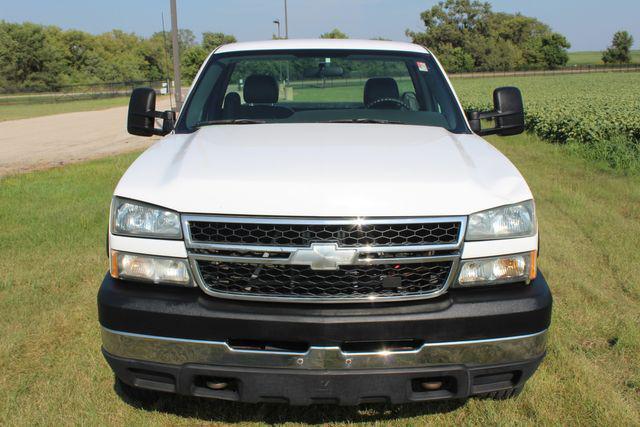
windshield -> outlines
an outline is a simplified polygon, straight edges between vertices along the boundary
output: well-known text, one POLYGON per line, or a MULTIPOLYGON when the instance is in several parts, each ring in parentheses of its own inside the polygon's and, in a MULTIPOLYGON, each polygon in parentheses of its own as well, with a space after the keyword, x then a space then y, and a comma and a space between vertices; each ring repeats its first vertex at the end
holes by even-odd
POLYGON ((441 127, 456 133, 468 132, 460 110, 448 83, 431 55, 424 54, 358 51, 313 51, 245 52, 213 56, 198 79, 180 117, 176 132, 191 132, 202 126, 265 123, 394 123, 441 127))

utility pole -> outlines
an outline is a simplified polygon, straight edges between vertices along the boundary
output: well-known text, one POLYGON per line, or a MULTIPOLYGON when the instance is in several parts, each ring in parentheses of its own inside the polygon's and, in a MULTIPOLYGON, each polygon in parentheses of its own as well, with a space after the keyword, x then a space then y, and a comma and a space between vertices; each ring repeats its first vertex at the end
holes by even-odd
POLYGON ((287 0, 284 0, 285 24, 285 39, 287 39, 289 38, 288 25, 288 15, 287 0))
MULTIPOLYGON (((281 24, 280 19, 277 19, 272 22, 277 25, 277 39, 280 40, 281 38, 281 24)), ((282 82, 282 65, 280 61, 278 61, 279 75, 279 82, 282 82)))
POLYGON ((170 0, 171 15, 172 33, 173 55, 174 81, 174 91, 176 106, 176 111, 179 112, 181 108, 182 104, 181 79, 180 70, 180 56, 178 40, 177 10, 176 4, 176 0, 170 0))
MULTIPOLYGON (((287 0, 284 0, 285 25, 285 39, 289 39, 288 22, 288 13, 287 0)), ((289 63, 287 60, 286 74, 286 78, 285 87, 289 84, 290 78, 290 72, 289 63)))

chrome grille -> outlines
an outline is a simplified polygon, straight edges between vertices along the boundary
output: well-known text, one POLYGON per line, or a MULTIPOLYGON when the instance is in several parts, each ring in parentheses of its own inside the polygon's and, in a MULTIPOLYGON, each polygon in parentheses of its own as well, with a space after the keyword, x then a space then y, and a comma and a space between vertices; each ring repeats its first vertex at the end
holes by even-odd
POLYGON ((390 296, 395 297, 423 295, 435 292, 444 286, 451 269, 452 261, 417 264, 402 264, 345 266, 336 271, 316 271, 306 266, 288 265, 264 265, 202 261, 196 261, 202 278, 207 287, 214 291, 240 296, 248 294, 273 298, 367 298, 371 296, 380 297, 390 296))
POLYGON ((184 215, 182 219, 186 245, 196 281, 207 294, 224 298, 302 302, 348 302, 432 298, 445 292, 457 270, 467 217, 426 218, 373 218, 319 219, 184 215))
POLYGON ((230 244, 259 245, 305 247, 313 243, 324 242, 336 242, 342 247, 423 245, 456 243, 460 230, 460 222, 414 223, 380 224, 264 224, 194 221, 189 223, 191 237, 194 242, 230 244))

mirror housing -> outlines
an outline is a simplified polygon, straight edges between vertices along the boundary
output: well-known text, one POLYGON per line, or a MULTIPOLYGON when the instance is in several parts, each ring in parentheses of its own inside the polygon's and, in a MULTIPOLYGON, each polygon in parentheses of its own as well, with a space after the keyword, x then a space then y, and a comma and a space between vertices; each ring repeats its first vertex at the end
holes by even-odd
POLYGON ((147 137, 155 135, 165 136, 173 130, 176 116, 174 111, 156 112, 156 94, 154 89, 146 87, 133 89, 131 96, 128 109, 127 130, 130 134, 134 135, 147 137), (155 118, 163 119, 162 129, 155 128, 155 118))
POLYGON ((523 133, 525 128, 523 99, 519 89, 515 87, 501 87, 494 90, 493 97, 494 107, 493 111, 480 112, 476 111, 468 111, 467 115, 472 131, 480 136, 496 134, 502 136, 509 136, 523 133), (486 129, 482 129, 482 120, 495 120, 495 127, 486 129))
POLYGON ((321 72, 321 76, 324 77, 341 77, 344 75, 344 71, 342 67, 328 64, 322 68, 321 72))
POLYGON ((303 76, 306 78, 325 78, 340 77, 344 76, 345 72, 342 67, 323 62, 318 64, 318 67, 314 68, 307 68, 303 70, 303 76))

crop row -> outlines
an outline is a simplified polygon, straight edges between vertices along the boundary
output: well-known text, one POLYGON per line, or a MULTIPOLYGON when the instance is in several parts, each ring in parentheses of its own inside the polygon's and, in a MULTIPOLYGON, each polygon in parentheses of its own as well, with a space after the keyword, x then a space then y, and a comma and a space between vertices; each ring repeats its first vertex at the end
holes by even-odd
POLYGON ((543 139, 554 142, 574 141, 591 144, 623 135, 636 143, 640 143, 640 73, 602 73, 596 74, 525 77, 477 78, 458 78, 453 80, 453 84, 465 108, 471 108, 483 110, 491 108, 492 92, 495 87, 504 86, 516 86, 520 88, 524 97, 527 129, 543 139))

